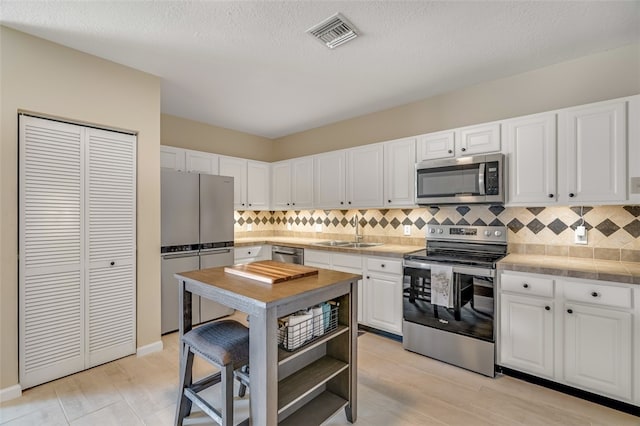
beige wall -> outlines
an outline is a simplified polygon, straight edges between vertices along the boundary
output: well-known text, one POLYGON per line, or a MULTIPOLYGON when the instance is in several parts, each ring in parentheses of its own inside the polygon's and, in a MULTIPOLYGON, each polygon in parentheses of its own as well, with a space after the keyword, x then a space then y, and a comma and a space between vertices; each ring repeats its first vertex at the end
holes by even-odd
POLYGON ((520 74, 480 84, 413 103, 287 136, 275 140, 273 156, 274 161, 415 135, 566 107, 636 94, 640 93, 640 44, 635 44, 520 74))
POLYGON ((162 113, 161 120, 161 144, 170 146, 201 151, 262 161, 272 161, 273 143, 271 139, 214 126, 162 113))
POLYGON ((138 154, 137 247, 138 251, 137 268, 137 347, 160 340, 160 177, 159 156, 160 134, 160 78, 0 26, 0 85, 1 90, 0 137, 0 251, 0 390, 18 383, 18 348, 17 207, 17 151, 18 145, 17 114, 19 110, 34 112, 97 125, 130 130, 138 132, 138 154))

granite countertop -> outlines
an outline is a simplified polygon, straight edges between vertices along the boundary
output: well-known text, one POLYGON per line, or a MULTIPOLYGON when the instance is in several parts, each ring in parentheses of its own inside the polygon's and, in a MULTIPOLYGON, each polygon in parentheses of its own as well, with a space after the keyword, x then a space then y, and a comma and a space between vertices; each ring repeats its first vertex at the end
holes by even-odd
POLYGON ((635 284, 640 284, 640 262, 626 262, 607 260, 589 259, 559 256, 553 256, 522 254, 510 254, 496 264, 499 270, 505 270, 552 275, 567 277, 635 284))
POLYGON ((235 246, 238 247, 263 244, 280 245, 309 249, 348 253, 366 255, 371 255, 402 258, 405 254, 424 249, 424 246, 412 245, 390 244, 386 243, 380 246, 361 248, 333 247, 314 245, 314 243, 330 240, 327 238, 312 238, 290 237, 245 237, 235 239, 235 246))

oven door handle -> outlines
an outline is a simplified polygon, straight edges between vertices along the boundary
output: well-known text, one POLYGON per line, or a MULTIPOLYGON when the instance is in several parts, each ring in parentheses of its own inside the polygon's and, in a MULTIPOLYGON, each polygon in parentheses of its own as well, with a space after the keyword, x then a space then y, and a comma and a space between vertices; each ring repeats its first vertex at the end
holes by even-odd
MULTIPOLYGON (((461 274, 473 276, 495 278, 495 269, 489 268, 483 268, 459 265, 454 265, 451 271, 455 274, 461 274)), ((404 267, 419 269, 430 270, 432 264, 413 260, 404 260, 404 267)))

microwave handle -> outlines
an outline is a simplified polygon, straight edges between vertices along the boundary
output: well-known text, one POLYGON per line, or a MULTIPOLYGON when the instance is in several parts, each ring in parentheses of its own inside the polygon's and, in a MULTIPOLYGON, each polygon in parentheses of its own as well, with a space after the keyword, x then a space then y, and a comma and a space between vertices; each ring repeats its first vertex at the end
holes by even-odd
POLYGON ((479 194, 481 195, 485 195, 486 191, 485 190, 485 172, 486 162, 485 164, 484 162, 479 164, 478 180, 479 194))

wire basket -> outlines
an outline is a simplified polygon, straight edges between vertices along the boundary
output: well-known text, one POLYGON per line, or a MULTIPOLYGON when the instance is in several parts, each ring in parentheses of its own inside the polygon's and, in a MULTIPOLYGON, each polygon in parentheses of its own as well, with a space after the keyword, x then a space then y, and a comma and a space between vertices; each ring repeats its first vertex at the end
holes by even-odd
POLYGON ((281 348, 287 351, 293 351, 316 340, 323 335, 336 329, 338 325, 338 304, 327 304, 312 308, 303 313, 299 313, 279 320, 278 343, 281 348))

